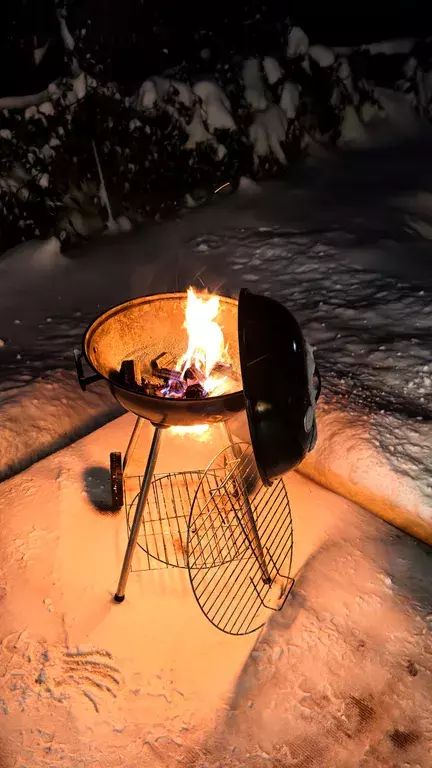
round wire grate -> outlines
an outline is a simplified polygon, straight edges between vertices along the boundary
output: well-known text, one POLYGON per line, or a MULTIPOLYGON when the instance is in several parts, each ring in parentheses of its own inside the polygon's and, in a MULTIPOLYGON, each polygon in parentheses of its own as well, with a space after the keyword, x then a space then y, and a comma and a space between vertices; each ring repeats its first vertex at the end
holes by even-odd
POLYGON ((265 487, 260 479, 252 448, 249 443, 234 443, 229 447, 221 451, 203 474, 193 500, 187 528, 186 557, 191 585, 198 604, 209 621, 219 629, 229 634, 239 635, 252 633, 264 625, 270 610, 281 610, 293 583, 290 577, 293 545, 292 519, 287 491, 282 480, 273 483, 271 487, 265 487))
MULTIPOLYGON (((162 566, 187 567, 187 535, 191 509, 194 502, 198 498, 200 506, 204 508, 211 494, 217 493, 220 481, 219 472, 210 470, 197 470, 191 471, 156 475, 151 484, 149 494, 143 515, 141 529, 138 537, 137 544, 144 554, 144 562, 141 557, 139 568, 134 566, 133 570, 152 570, 162 566)), ((227 540, 234 542, 239 538, 235 535, 235 530, 238 525, 238 516, 228 509, 224 516, 224 525, 221 525, 221 518, 219 510, 215 508, 206 518, 206 531, 202 530, 203 540, 200 547, 204 550, 207 546, 210 539, 227 560, 238 557, 239 549, 237 545, 227 547, 227 540), (233 539, 227 539, 229 530, 233 539)), ((134 516, 142 480, 141 476, 127 479, 129 485, 134 485, 135 495, 130 506, 126 502, 128 533, 134 516)))
MULTIPOLYGON (((151 570, 162 565, 186 568, 186 557, 187 525, 193 500, 198 490, 204 471, 193 471, 155 475, 151 485, 143 516, 141 528, 138 538, 137 543, 145 556, 140 561, 142 567, 133 570, 151 570)), ((139 494, 138 490, 131 504, 127 506, 127 515, 128 533, 133 519, 139 494)), ((128 478, 128 484, 135 480, 135 486, 141 487, 142 477, 128 478)))

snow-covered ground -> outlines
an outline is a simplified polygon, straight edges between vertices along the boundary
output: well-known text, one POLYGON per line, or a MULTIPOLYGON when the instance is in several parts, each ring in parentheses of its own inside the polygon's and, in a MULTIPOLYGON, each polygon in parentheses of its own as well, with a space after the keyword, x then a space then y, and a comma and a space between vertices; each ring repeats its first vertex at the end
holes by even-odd
POLYGON ((431 487, 432 443, 430 425, 432 383, 431 338, 431 286, 432 175, 424 159, 430 150, 429 138, 357 152, 345 152, 313 162, 287 183, 268 183, 259 187, 245 181, 237 195, 184 214, 173 220, 114 238, 107 236, 66 258, 59 254, 56 242, 23 245, 0 259, 0 389, 1 393, 0 476, 4 478, 120 413, 103 383, 82 394, 74 378, 72 349, 80 344, 85 327, 102 309, 134 296, 185 288, 191 283, 217 289, 222 293, 235 294, 242 285, 272 295, 294 310, 316 351, 324 381, 318 448, 301 469, 310 476, 425 538, 431 539, 432 495, 431 487))
MULTIPOLYGON (((431 612, 430 549, 345 500, 292 472, 286 479, 294 523, 294 588, 282 612, 272 616, 260 635, 233 638, 215 629, 196 606, 186 573, 178 569, 131 573, 124 604, 112 602, 126 540, 125 515, 101 514, 100 509, 109 498, 108 459, 111 448, 124 451, 134 419, 128 414, 7 481, 0 486, 1 528, 0 603, 2 615, 0 651, 0 763, 3 768, 39 768, 63 764, 75 768, 173 768, 266 768, 390 767, 429 768, 432 757, 431 705, 431 612)), ((195 468, 197 460, 204 463, 218 450, 217 437, 202 441, 164 434, 159 464, 160 472, 195 468)), ((146 424, 131 472, 143 464, 152 429, 146 424)))

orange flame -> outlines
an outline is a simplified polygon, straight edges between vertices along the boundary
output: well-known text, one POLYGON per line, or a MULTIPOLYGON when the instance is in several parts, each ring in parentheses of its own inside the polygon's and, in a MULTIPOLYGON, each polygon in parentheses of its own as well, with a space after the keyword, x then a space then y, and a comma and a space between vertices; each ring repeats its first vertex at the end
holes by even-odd
POLYGON ((189 288, 187 292, 186 316, 184 325, 188 334, 188 347, 186 352, 179 361, 177 367, 181 369, 183 375, 192 364, 206 376, 203 385, 207 392, 217 394, 217 390, 222 392, 226 377, 212 375, 212 371, 216 363, 224 360, 226 353, 222 328, 215 322, 219 311, 219 296, 198 297, 193 288, 189 288))

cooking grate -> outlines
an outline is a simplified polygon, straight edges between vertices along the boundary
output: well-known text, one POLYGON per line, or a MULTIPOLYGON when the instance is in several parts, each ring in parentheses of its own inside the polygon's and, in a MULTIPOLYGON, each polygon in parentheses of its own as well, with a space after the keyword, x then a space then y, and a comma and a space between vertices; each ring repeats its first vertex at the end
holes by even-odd
POLYGON ((191 510, 188 527, 187 559, 192 589, 203 613, 219 629, 230 634, 247 634, 260 628, 268 617, 268 610, 281 610, 294 582, 289 576, 292 561, 293 539, 292 519, 288 496, 284 483, 280 480, 267 487, 261 481, 251 445, 244 443, 235 443, 220 452, 204 473, 191 510), (220 522, 218 528, 212 523, 216 516, 220 522), (233 518, 236 523, 234 527, 230 522, 233 518))
MULTIPOLYGON (((187 568, 186 548, 187 544, 187 529, 191 508, 194 502, 204 507, 209 496, 216 492, 220 479, 215 471, 196 470, 185 472, 155 475, 150 487, 148 499, 144 511, 140 532, 137 541, 142 553, 132 570, 137 571, 153 570, 171 566, 187 568)), ((205 526, 201 526, 200 550, 203 558, 206 549, 212 541, 217 551, 226 558, 238 557, 241 553, 235 543, 236 537, 230 543, 229 536, 233 535, 238 525, 236 510, 230 510, 222 515, 218 509, 214 508, 213 513, 206 516, 205 526)), ((128 477, 126 481, 126 516, 129 534, 142 483, 142 476, 128 477), (128 504, 128 497, 132 497, 132 502, 128 504)))
MULTIPOLYGON (((230 634, 246 634, 254 631, 264 624, 270 610, 279 610, 285 602, 293 583, 289 576, 292 557, 293 536, 290 506, 284 483, 280 479, 268 489, 261 482, 251 446, 245 443, 234 443, 218 454, 206 470, 155 475, 152 481, 137 541, 141 551, 132 570, 152 570, 169 566, 187 568, 195 597, 203 613, 216 627, 230 634)), ((126 502, 128 529, 133 521, 143 477, 127 477, 126 486, 126 502), (128 504, 127 495, 133 500, 128 504)))
MULTIPOLYGON (((188 520, 191 506, 204 471, 191 471, 178 473, 155 475, 151 484, 147 501, 144 511, 137 543, 142 552, 136 564, 131 567, 133 571, 153 570, 171 566, 187 568, 185 558, 188 520)), ((129 534, 143 480, 142 476, 128 477, 125 481, 125 498, 128 532, 129 534), (128 504, 128 498, 133 500, 128 504)))

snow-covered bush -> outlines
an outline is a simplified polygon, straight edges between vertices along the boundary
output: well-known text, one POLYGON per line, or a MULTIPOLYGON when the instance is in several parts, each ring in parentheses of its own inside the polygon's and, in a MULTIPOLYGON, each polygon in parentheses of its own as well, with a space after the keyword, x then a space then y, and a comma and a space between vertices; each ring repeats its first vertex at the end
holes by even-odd
MULTIPOLYGON (((188 32, 182 46, 190 44, 190 59, 167 71, 163 64, 172 62, 171 42, 165 49, 156 11, 132 2, 136 17, 125 18, 113 0, 109 0, 106 17, 94 19, 102 0, 92 0, 85 4, 65 0, 57 5, 59 39, 63 41, 66 77, 57 81, 36 96, 9 100, 13 108, 3 109, 0 98, 0 251, 26 238, 56 234, 64 243, 79 240, 105 228, 114 232, 127 222, 165 214, 191 200, 206 200, 222 183, 244 176, 260 177, 284 171, 302 152, 306 137, 323 142, 364 135, 367 122, 385 111, 379 96, 389 87, 401 93, 422 116, 431 114, 432 82, 432 46, 424 43, 394 53, 392 47, 372 46, 340 53, 314 41, 297 25, 274 26, 264 9, 249 19, 247 39, 240 41, 215 12, 215 28, 219 29, 220 44, 213 34, 188 32), (143 46, 149 23, 154 34, 150 47, 143 46), (124 77, 123 62, 128 61, 128 78, 124 77)), ((35 63, 42 62, 51 42, 35 47, 35 63)))

